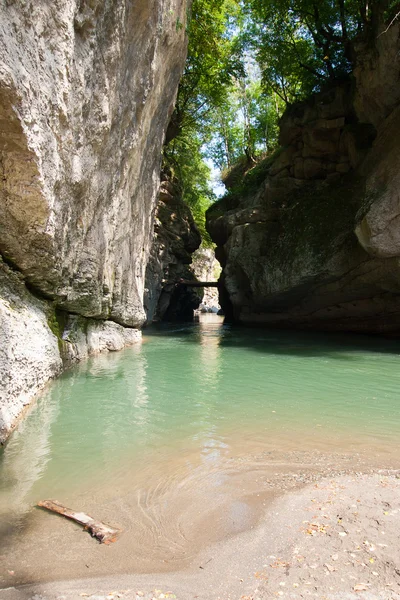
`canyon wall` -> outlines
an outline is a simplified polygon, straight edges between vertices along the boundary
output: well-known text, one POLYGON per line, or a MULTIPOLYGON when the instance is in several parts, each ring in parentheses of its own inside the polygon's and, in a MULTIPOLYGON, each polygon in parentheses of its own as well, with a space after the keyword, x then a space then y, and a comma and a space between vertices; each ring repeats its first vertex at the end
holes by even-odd
MULTIPOLYGON (((221 267, 215 256, 214 249, 202 246, 193 254, 193 270, 198 281, 205 282, 217 282, 221 273, 221 267)), ((200 312, 215 312, 220 309, 218 288, 214 287, 205 287, 204 290, 203 297, 199 308, 200 312)))
POLYGON ((3 0, 0 10, 0 335, 0 442, 6 438, 22 410, 47 381, 67 365, 97 351, 118 349, 139 339, 138 329, 148 320, 145 296, 159 293, 146 287, 146 271, 151 253, 163 142, 185 60, 188 0, 54 0, 3 0))
POLYGON ((217 255, 223 267, 221 282, 221 303, 226 313, 235 320, 246 323, 264 323, 271 326, 384 333, 398 333, 400 329, 400 141, 400 61, 399 24, 394 24, 389 30, 375 39, 373 45, 359 45, 356 50, 358 56, 352 79, 334 85, 304 102, 289 107, 280 122, 280 149, 248 172, 241 185, 209 209, 207 219, 209 232, 217 245, 217 255))
POLYGON ((195 274, 191 265, 193 252, 201 245, 201 236, 195 223, 190 209, 183 201, 179 183, 169 174, 162 173, 161 178, 161 184, 154 224, 154 234, 150 259, 147 264, 145 302, 148 322, 164 320, 189 319, 193 317, 193 310, 199 306, 201 298, 195 290, 179 283, 180 280, 196 280, 195 274))

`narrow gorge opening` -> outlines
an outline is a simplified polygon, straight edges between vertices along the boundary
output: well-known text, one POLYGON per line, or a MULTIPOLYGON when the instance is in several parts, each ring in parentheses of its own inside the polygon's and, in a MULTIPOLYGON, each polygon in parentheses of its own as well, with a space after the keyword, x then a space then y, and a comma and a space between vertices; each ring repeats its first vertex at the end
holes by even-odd
MULTIPOLYGON (((371 78, 370 65, 379 57, 381 73, 387 60, 395 60, 396 2, 362 3, 354 6, 344 2, 323 3, 270 0, 229 1, 214 3, 198 0, 193 3, 188 24, 189 45, 187 61, 165 140, 160 215, 165 218, 165 204, 178 195, 192 212, 202 239, 200 253, 194 256, 193 268, 177 270, 176 253, 167 281, 194 278, 197 258, 203 250, 213 250, 222 268, 218 286, 222 311, 235 321, 281 327, 374 332, 397 331, 397 286, 381 277, 398 254, 392 243, 394 224, 382 235, 382 224, 375 223, 370 208, 375 196, 386 193, 390 167, 377 168, 377 155, 392 153, 392 143, 384 133, 387 116, 396 107, 395 68, 386 88, 392 90, 384 100, 377 88, 382 84, 371 78), (386 319, 384 306, 390 306, 390 319, 386 319)), ((187 317, 197 301, 191 290, 181 309, 165 310, 165 300, 159 318, 187 317)), ((184 291, 182 287, 173 292, 174 304, 184 291)), ((397 223, 396 211, 389 216, 397 223)))
POLYGON ((0 600, 162 600, 166 598, 217 600, 251 600, 349 597, 394 598, 400 589, 400 555, 398 549, 400 478, 399 437, 400 225, 400 6, 398 0, 222 0, 6 0, 0 8, 0 600), (74 523, 39 509, 55 499, 78 514, 81 525, 92 517, 120 534, 112 545, 100 545, 74 523))

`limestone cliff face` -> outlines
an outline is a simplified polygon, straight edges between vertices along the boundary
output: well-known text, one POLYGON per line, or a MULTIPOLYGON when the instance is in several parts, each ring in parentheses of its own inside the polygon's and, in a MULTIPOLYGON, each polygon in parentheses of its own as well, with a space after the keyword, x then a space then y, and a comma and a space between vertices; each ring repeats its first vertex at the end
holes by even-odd
POLYGON ((151 256, 147 266, 146 279, 145 305, 148 321, 168 319, 190 319, 193 315, 193 310, 200 305, 200 297, 196 291, 188 287, 179 284, 179 279, 190 280, 195 280, 195 275, 191 266, 192 260, 192 253, 201 245, 201 237, 189 208, 183 201, 178 182, 163 173, 162 178, 154 225, 154 235, 151 256))
MULTIPOLYGON (((56 337, 62 338, 63 331, 54 332, 48 327, 46 313, 49 303, 63 315, 64 342, 78 337, 82 319, 112 320, 102 340, 86 347, 97 348, 119 345, 113 338, 116 323, 132 328, 140 327, 147 319, 144 303, 146 267, 150 256, 163 140, 172 110, 186 54, 185 22, 189 0, 34 0, 6 0, 0 5, 0 254, 11 270, 18 274, 18 286, 9 271, 0 282, 0 295, 8 307, 2 314, 0 329, 6 347, 8 366, 2 373, 1 392, 15 401, 13 416, 19 412, 27 397, 32 398, 48 377, 57 373, 61 366, 56 337), (37 378, 25 386, 24 399, 18 400, 18 390, 12 391, 14 373, 21 368, 18 350, 31 335, 39 338, 39 328, 43 330, 42 341, 54 358, 44 364, 33 352, 22 361, 39 371, 37 378), (9 328, 22 310, 28 315, 25 334, 9 328), (9 301, 11 285, 15 297, 21 297, 24 307, 9 301), (7 311, 16 309, 12 317, 7 311)), ((71 360, 86 354, 79 342, 67 355, 71 360)), ((0 439, 5 437, 11 422, 0 418, 0 439)))
POLYGON ((184 0, 94 0, 57 2, 27 1, 4 3, 0 23, 2 40, 0 81, 2 161, 0 231, 0 252, 22 272, 32 287, 56 301, 58 306, 88 317, 111 318, 127 326, 140 326, 146 318, 143 306, 144 276, 150 248, 153 212, 158 188, 161 145, 172 108, 185 56, 185 31, 176 25, 186 20, 184 0))
POLYGON ((46 303, 35 298, 27 291, 22 279, 5 265, 0 262, 0 387, 0 442, 4 440, 24 407, 29 404, 36 392, 43 387, 48 380, 61 372, 62 368, 62 362, 59 351, 57 338, 52 332, 48 324, 50 310, 46 303))
POLYGON ((304 103, 292 106, 282 118, 280 133, 281 149, 275 156, 256 167, 245 179, 252 186, 239 196, 234 194, 213 206, 208 213, 208 229, 218 246, 217 255, 223 266, 222 306, 234 319, 244 322, 260 322, 280 326, 375 332, 400 332, 400 235, 399 231, 400 207, 399 191, 400 155, 400 97, 399 26, 393 26, 388 32, 378 38, 374 49, 358 48, 359 57, 352 81, 338 85, 304 103))
MULTIPOLYGON (((211 248, 201 247, 193 254, 193 270, 197 279, 203 282, 217 282, 221 273, 221 267, 215 256, 214 252, 211 248)), ((199 310, 207 312, 213 310, 220 309, 218 289, 215 287, 205 287, 202 301, 199 310)))

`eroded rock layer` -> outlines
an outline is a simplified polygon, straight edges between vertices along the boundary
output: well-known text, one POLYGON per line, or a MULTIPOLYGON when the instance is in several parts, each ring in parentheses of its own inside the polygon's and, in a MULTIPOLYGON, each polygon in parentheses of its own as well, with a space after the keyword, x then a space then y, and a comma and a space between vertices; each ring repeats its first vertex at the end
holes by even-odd
POLYGON ((193 310, 199 306, 201 299, 197 290, 180 284, 180 280, 195 280, 196 276, 191 266, 193 253, 197 250, 201 243, 201 236, 195 223, 189 207, 182 201, 182 193, 178 182, 168 174, 163 173, 154 224, 154 235, 150 260, 147 265, 146 280, 145 305, 148 321, 163 320, 190 319, 193 315, 193 310))
POLYGON ((122 328, 140 328, 147 318, 144 302, 146 268, 151 251, 154 213, 157 200, 162 145, 174 102, 186 55, 185 23, 188 0, 55 0, 8 0, 0 5, 0 254, 9 267, 1 266, 0 297, 3 301, 0 334, 3 345, 1 360, 0 441, 4 438, 24 405, 64 364, 103 349, 116 349, 138 337, 122 328), (48 325, 49 311, 64 316, 55 329, 48 325), (37 374, 17 384, 20 369, 37 374), (60 353, 59 346, 71 342, 73 350, 60 353), (42 347, 41 354, 30 348, 31 342, 42 347))
POLYGON ((218 246, 217 255, 223 267, 221 300, 224 310, 238 321, 279 326, 371 332, 400 332, 400 229, 400 180, 400 95, 399 28, 397 24, 377 38, 375 48, 359 47, 357 65, 353 78, 288 109, 280 123, 280 150, 255 168, 245 180, 252 185, 239 194, 232 193, 211 208, 208 214, 208 229, 218 246))

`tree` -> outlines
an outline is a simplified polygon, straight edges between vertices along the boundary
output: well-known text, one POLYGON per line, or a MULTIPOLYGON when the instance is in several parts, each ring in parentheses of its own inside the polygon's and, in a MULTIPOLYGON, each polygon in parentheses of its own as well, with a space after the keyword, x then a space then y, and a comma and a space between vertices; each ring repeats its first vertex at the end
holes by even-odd
POLYGON ((210 170, 204 161, 205 156, 204 145, 213 138, 216 114, 224 115, 227 105, 227 100, 233 80, 242 72, 241 49, 237 42, 233 24, 240 11, 239 3, 235 0, 194 0, 189 18, 188 29, 189 40, 187 60, 183 76, 180 83, 176 105, 167 133, 164 151, 164 165, 170 168, 180 183, 183 199, 191 208, 196 222, 206 243, 212 243, 205 229, 205 211, 216 198, 211 189, 210 170))
POLYGON ((211 110, 220 106, 225 102, 228 90, 234 77, 242 72, 241 49, 235 36, 229 33, 233 21, 240 12, 240 8, 236 0, 194 0, 189 19, 188 30, 189 40, 188 53, 185 70, 180 83, 176 105, 172 120, 177 134, 184 128, 195 128, 199 131, 206 123, 207 115, 211 110))
POLYGON ((274 92, 287 104, 308 95, 328 82, 347 76, 353 68, 354 54, 354 42, 362 36, 366 39, 376 34, 379 13, 388 4, 387 0, 249 0, 242 5, 248 14, 247 42, 257 56, 262 73, 265 91, 274 92))
POLYGON ((378 26, 384 10, 388 26, 398 13, 399 0, 194 0, 187 25, 189 38, 188 55, 185 70, 180 84, 176 106, 167 134, 164 158, 166 164, 180 180, 184 200, 191 206, 199 226, 204 231, 204 211, 213 198, 210 181, 210 171, 203 159, 208 158, 221 170, 230 171, 238 161, 244 173, 261 157, 275 149, 278 138, 278 121, 286 106, 343 77, 348 77, 353 67, 355 43, 362 40, 367 42, 378 35, 378 26))
POLYGON ((224 102, 210 112, 209 117, 209 124, 208 135, 205 140, 205 147, 204 152, 207 157, 211 159, 215 166, 221 171, 227 167, 231 167, 243 153, 242 134, 242 126, 239 119, 239 108, 238 99, 231 91, 227 96, 224 102))
POLYGON ((194 219, 202 237, 204 245, 210 247, 213 245, 205 226, 205 213, 207 209, 216 199, 210 184, 210 169, 204 160, 203 154, 201 150, 202 143, 199 135, 194 135, 192 131, 187 132, 183 129, 181 134, 174 139, 165 149, 164 154, 164 168, 167 167, 170 171, 179 188, 183 200, 191 209, 194 219))

